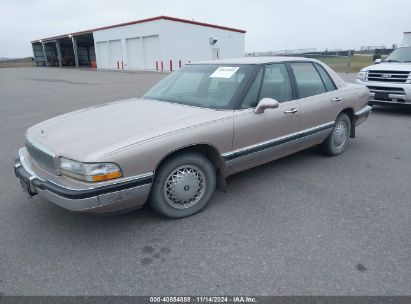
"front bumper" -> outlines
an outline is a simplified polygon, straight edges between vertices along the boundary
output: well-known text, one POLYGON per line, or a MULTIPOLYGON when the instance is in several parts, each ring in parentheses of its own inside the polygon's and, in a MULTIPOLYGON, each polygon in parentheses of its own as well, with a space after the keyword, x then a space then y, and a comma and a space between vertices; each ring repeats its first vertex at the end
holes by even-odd
POLYGON ((16 177, 19 179, 23 189, 31 196, 38 195, 68 210, 97 213, 111 212, 140 207, 147 201, 150 191, 153 174, 149 174, 119 181, 115 181, 111 184, 95 186, 91 185, 90 187, 82 189, 76 188, 71 188, 65 185, 60 185, 53 181, 47 180, 41 177, 35 173, 29 162, 25 161, 25 157, 19 152, 19 156, 15 162, 14 169, 16 177))
POLYGON ((361 81, 357 79, 357 83, 367 86, 370 92, 369 97, 369 104, 390 104, 407 105, 411 105, 411 83, 391 83, 387 82, 365 81, 361 81))

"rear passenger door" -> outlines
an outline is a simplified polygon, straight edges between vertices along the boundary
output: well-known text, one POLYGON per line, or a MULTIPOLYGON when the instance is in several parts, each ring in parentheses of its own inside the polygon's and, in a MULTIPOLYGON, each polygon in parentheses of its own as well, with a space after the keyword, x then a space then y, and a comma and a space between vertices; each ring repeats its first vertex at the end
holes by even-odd
MULTIPOLYGON (((299 106, 298 109, 300 126, 302 131, 310 132, 314 135, 316 131, 326 130, 325 133, 330 130, 335 119, 338 114, 338 110, 335 104, 341 100, 339 93, 332 79, 321 65, 313 62, 290 62, 289 66, 295 81, 296 93, 299 106)), ((310 136, 307 138, 316 140, 315 136, 310 136)))

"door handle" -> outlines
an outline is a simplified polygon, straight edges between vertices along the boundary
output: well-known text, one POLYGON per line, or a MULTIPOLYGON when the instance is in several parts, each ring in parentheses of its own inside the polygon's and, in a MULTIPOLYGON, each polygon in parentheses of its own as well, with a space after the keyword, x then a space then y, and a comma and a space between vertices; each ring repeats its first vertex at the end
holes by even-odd
POLYGON ((293 108, 289 110, 285 110, 284 113, 285 114, 289 114, 298 112, 299 111, 295 108, 293 108))
POLYGON ((334 98, 333 99, 332 97, 331 102, 338 102, 342 100, 342 98, 338 97, 334 98))

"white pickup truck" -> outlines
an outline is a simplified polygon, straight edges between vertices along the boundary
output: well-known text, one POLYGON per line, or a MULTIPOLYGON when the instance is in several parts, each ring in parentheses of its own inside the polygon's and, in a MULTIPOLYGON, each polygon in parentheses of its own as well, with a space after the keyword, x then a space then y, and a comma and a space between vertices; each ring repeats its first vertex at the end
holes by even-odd
POLYGON ((411 106, 411 46, 399 48, 393 51, 385 60, 377 59, 374 65, 364 68, 358 73, 357 82, 368 87, 370 92, 369 104, 406 104, 411 106))

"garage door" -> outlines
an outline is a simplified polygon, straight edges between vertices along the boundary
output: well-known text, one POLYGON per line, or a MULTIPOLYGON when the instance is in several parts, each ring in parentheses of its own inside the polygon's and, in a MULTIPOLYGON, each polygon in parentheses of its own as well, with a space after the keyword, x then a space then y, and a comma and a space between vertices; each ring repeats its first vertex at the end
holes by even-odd
POLYGON ((110 68, 109 67, 108 53, 107 42, 98 42, 96 43, 97 47, 97 52, 98 60, 97 65, 98 63, 98 68, 106 69, 110 68))
POLYGON ((123 60, 121 40, 111 40, 113 41, 109 41, 109 64, 111 69, 118 69, 119 66, 121 69, 121 64, 123 60))
POLYGON ((153 36, 143 37, 144 51, 144 68, 153 70, 156 69, 156 61, 160 61, 160 51, 159 36, 157 35, 158 36, 153 36))
POLYGON ((143 53, 142 44, 140 38, 128 38, 130 39, 126 39, 126 48, 127 54, 128 68, 131 69, 144 69, 144 57, 143 53))

